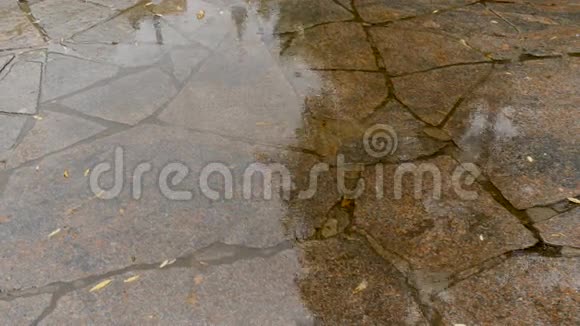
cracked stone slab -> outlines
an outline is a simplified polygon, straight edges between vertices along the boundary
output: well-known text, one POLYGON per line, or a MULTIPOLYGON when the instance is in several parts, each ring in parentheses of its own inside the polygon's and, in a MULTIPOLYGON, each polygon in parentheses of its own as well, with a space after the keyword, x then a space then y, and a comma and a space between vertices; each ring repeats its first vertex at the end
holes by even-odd
POLYGON ((417 169, 406 173, 404 169, 398 165, 385 165, 382 179, 384 198, 376 195, 376 187, 381 183, 374 168, 365 171, 366 191, 356 202, 355 217, 355 224, 368 232, 385 249, 396 253, 408 261, 411 268, 427 273, 446 275, 464 270, 509 251, 533 246, 537 241, 529 231, 514 217, 477 184, 470 184, 466 177, 467 173, 458 163, 448 156, 440 156, 436 158, 416 163, 417 169), (412 175, 421 175, 421 168, 432 172, 426 172, 421 185, 412 175), (414 194, 415 186, 422 190, 418 197, 414 194), (453 181, 453 175, 464 176, 457 181, 453 181), (434 191, 441 189, 439 200, 435 195, 434 191), (401 185, 398 197, 395 190, 397 185, 401 185), (440 181, 436 178, 432 175, 440 175, 440 181), (468 198, 466 191, 471 192, 468 198))
POLYGON ((432 125, 439 125, 449 114, 459 100, 469 93, 469 91, 486 77, 491 71, 491 65, 486 64, 484 65, 477 65, 457 66, 434 70, 422 73, 418 73, 392 79, 396 97, 408 106, 424 121, 432 125))
POLYGON ((307 305, 324 325, 425 325, 429 324, 423 315, 418 304, 414 299, 403 275, 357 239, 351 241, 333 238, 325 241, 309 241, 300 246, 302 251, 301 260, 306 272, 298 281, 302 293, 302 297, 307 305), (359 284, 366 284, 365 288, 359 284))
POLYGON ((389 94, 385 79, 382 73, 346 71, 311 71, 307 70, 301 71, 297 70, 290 80, 298 94, 305 102, 305 109, 315 116, 321 118, 345 120, 361 120, 371 114, 385 101, 389 94))
POLYGON ((293 278, 301 271, 296 254, 288 250, 268 258, 255 257, 241 258, 230 264, 218 264, 207 267, 197 267, 181 266, 140 272, 138 271, 116 276, 108 287, 97 292, 89 293, 90 285, 67 294, 60 299, 56 308, 40 325, 79 323, 89 320, 98 324, 122 323, 163 324, 194 324, 245 325, 266 324, 284 325, 311 321, 309 313, 303 306, 293 278), (138 279, 127 284, 122 281, 138 274, 138 279))
POLYGON ((150 8, 140 5, 123 12, 123 13, 94 27, 75 35, 72 40, 78 43, 109 43, 114 44, 118 43, 135 44, 149 43, 152 44, 186 45, 188 41, 158 16, 154 15, 150 8))
POLYGON ((42 101, 48 101, 80 90, 88 87, 102 80, 111 78, 117 74, 119 68, 114 66, 83 60, 78 58, 51 53, 49 53, 46 64, 45 73, 43 77, 42 97, 42 101), (75 72, 73 75, 71 71, 75 72))
POLYGON ((44 308, 49 305, 51 296, 50 294, 44 294, 31 297, 19 298, 9 301, 0 300, 0 323, 7 325, 31 325, 41 314, 44 308))
POLYGON ((14 55, 7 55, 5 56, 1 56, 0 59, 0 72, 1 74, 4 70, 12 60, 14 57, 14 55))
POLYGON ((305 31, 296 36, 284 54, 288 59, 300 62, 305 62, 307 66, 313 69, 340 69, 363 70, 377 70, 375 59, 371 47, 367 40, 366 35, 361 24, 348 22, 346 23, 330 23, 314 27, 305 31))
POLYGON ((397 21, 393 26, 403 29, 411 29, 429 31, 441 34, 447 34, 463 40, 469 45, 477 49, 489 57, 496 59, 502 59, 517 58, 521 52, 522 42, 518 40, 518 33, 516 29, 507 22, 496 15, 481 4, 474 5, 431 15, 427 15, 408 20, 397 21))
POLYGON ((89 2, 81 2, 73 0, 47 0, 35 3, 30 6, 32 13, 42 27, 52 39, 67 39, 76 33, 89 28, 113 16, 117 11, 93 4, 89 2))
POLYGON ((185 81, 192 73, 202 61, 212 54, 211 52, 205 48, 200 46, 191 46, 186 48, 182 48, 172 49, 169 54, 171 58, 173 71, 173 75, 181 82, 185 81))
POLYGON ((580 77, 580 62, 575 57, 568 60, 540 60, 510 65, 493 72, 489 79, 470 95, 457 109, 454 115, 445 127, 462 150, 462 155, 468 160, 476 160, 494 184, 517 209, 548 205, 569 197, 574 197, 580 194, 580 181, 577 142, 580 130, 577 122, 580 118, 577 104, 580 100, 577 84, 580 77))
POLYGON ((44 42, 42 35, 38 32, 18 6, 16 1, 5 1, 0 4, 0 50, 5 50, 23 48, 42 46, 44 42))
POLYGON ((129 124, 135 124, 151 115, 178 93, 169 76, 156 67, 121 77, 104 85, 98 85, 60 101, 63 105, 86 114, 113 121, 129 124))
POLYGON ((274 29, 276 33, 285 33, 303 30, 313 26, 325 23, 343 21, 353 19, 353 15, 348 11, 331 0, 317 0, 305 2, 298 0, 278 0, 274 3, 278 6, 279 18, 274 29))
POLYGON ((463 6, 476 2, 475 0, 417 0, 413 1, 399 0, 354 0, 354 4, 359 14, 366 22, 377 23, 401 19, 430 13, 436 10, 440 10, 463 6))
POLYGON ((193 2, 180 0, 178 1, 163 1, 157 5, 153 5, 149 7, 152 12, 163 16, 163 20, 167 22, 169 26, 174 28, 190 41, 201 44, 206 47, 213 50, 219 46, 229 34, 234 34, 239 35, 240 39, 251 34, 245 32, 247 28, 254 28, 249 25, 252 25, 256 20, 254 15, 251 20, 247 18, 254 14, 248 11, 244 5, 236 5, 229 1, 223 5, 219 5, 214 2, 198 1, 193 2), (196 15, 200 10, 204 10, 205 14, 203 19, 196 19, 196 15))
POLYGON ((397 75, 414 72, 427 70, 442 66, 487 61, 486 57, 465 44, 459 39, 434 33, 429 31, 421 30, 413 30, 399 29, 395 27, 377 27, 370 29, 371 35, 384 61, 387 70, 390 74, 397 75))
POLYGON ((397 102, 391 101, 371 115, 361 124, 357 138, 348 141, 342 140, 339 152, 344 154, 348 162, 364 163, 369 164, 380 162, 391 162, 410 161, 415 159, 433 154, 445 146, 445 143, 426 136, 423 131, 427 124, 419 121, 397 102), (392 153, 378 157, 374 157, 369 154, 369 150, 365 149, 364 138, 366 133, 372 137, 374 135, 384 141, 393 141, 391 145, 386 144, 378 145, 369 145, 376 150, 380 152, 382 146, 392 146, 392 153), (388 135, 381 134, 381 130, 372 132, 373 128, 384 124, 393 130, 387 131, 388 135))
POLYGON ((37 62, 20 61, 13 64, 5 76, 0 81, 0 96, 2 100, 0 104, 0 111, 14 113, 35 114, 37 111, 37 107, 40 91, 40 83, 42 71, 42 64, 37 62))
POLYGON ((65 43, 66 47, 82 58, 93 61, 115 65, 125 68, 138 68, 162 63, 163 57, 169 52, 169 48, 165 46, 156 44, 96 44, 74 43, 65 43))
POLYGON ((0 115, 0 159, 4 158, 6 152, 12 148, 16 143, 17 140, 26 121, 26 117, 20 116, 4 115, 0 115))
POLYGON ((300 126, 302 109, 302 104, 276 62, 260 40, 247 40, 239 44, 230 37, 201 67, 176 97, 159 116, 161 120, 172 124, 240 137, 285 145, 294 142, 295 129, 300 126))
POLYGON ((577 313, 580 287, 580 281, 578 277, 580 270, 580 258, 551 258, 534 255, 526 255, 513 257, 493 268, 460 282, 451 288, 440 293, 436 296, 434 306, 442 315, 444 324, 452 325, 457 324, 475 325, 480 324, 526 324, 549 325, 575 325, 580 323, 580 319, 577 313))
POLYGON ((580 208, 575 208, 571 210, 534 225, 538 229, 543 240, 547 243, 555 245, 575 247, 580 249, 580 208))
MULTIPOLYGON (((279 149, 266 148, 173 127, 162 127, 144 124, 107 137, 77 145, 55 154, 44 157, 33 166, 25 166, 15 169, 7 178, 0 204, 0 213, 11 220, 0 225, 0 242, 4 260, 0 267, 0 288, 20 288, 46 285, 56 281, 68 281, 121 268, 133 264, 161 262, 207 246, 217 241, 259 248, 270 247, 288 239, 282 221, 288 212, 286 203, 274 195, 272 200, 260 200, 258 192, 253 200, 243 200, 241 186, 245 168, 256 160, 256 153, 281 153, 279 149), (85 177, 86 169, 93 170, 98 163, 107 162, 114 165, 114 152, 119 145, 124 148, 124 172, 121 193, 112 200, 101 199, 90 188, 90 175, 85 177), (199 176, 203 167, 213 162, 220 162, 232 168, 235 188, 233 200, 211 200, 202 193, 199 186, 199 176), (189 175, 182 182, 168 186, 175 190, 190 190, 194 194, 191 200, 168 200, 159 188, 160 171, 168 164, 180 162, 189 168, 189 175), (151 171, 143 175, 142 187, 135 188, 133 172, 140 163, 151 162, 151 171), (57 228, 61 230, 55 236, 49 237, 57 228), (68 178, 62 175, 67 170, 68 178)), ((114 184, 112 170, 99 177, 100 188, 109 189, 114 184)), ((293 152, 284 154, 288 163, 310 160, 310 156, 293 152)), ((209 178, 209 186, 217 191, 225 189, 219 175, 209 178)))
POLYGON ((109 7, 119 11, 124 10, 136 5, 140 2, 142 1, 138 0, 91 0, 87 2, 89 2, 109 7))
POLYGON ((14 167, 28 161, 36 159, 48 154, 65 148, 82 140, 90 137, 106 129, 104 126, 85 120, 55 112, 49 112, 45 111, 39 116, 42 120, 36 120, 34 126, 26 134, 16 148, 13 149, 8 155, 7 166, 14 167))

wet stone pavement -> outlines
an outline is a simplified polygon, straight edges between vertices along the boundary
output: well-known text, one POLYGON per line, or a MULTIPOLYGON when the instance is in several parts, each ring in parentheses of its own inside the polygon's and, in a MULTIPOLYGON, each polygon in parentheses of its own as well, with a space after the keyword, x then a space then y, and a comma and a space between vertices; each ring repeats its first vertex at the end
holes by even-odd
POLYGON ((483 1, 467 0, 157 0, 0 0, 0 325, 560 325, 580 325, 580 3, 570 0, 483 1))

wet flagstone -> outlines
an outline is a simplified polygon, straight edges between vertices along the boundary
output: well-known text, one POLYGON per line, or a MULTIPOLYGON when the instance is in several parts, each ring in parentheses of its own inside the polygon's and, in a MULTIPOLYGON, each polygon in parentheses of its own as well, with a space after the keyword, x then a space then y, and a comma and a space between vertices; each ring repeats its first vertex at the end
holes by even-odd
POLYGON ((398 166, 385 165, 383 180, 384 184, 384 198, 377 198, 375 189, 377 184, 375 168, 365 171, 366 193, 357 202, 355 214, 355 223, 367 231, 386 249, 395 252, 408 260, 412 268, 428 273, 451 273, 463 270, 506 252, 531 246, 537 242, 529 231, 522 226, 519 221, 493 199, 477 185, 469 186, 459 182, 451 182, 458 165, 452 158, 444 156, 435 159, 419 162, 417 170, 409 172, 404 178, 400 200, 396 195, 397 173, 401 174, 403 170, 397 171, 398 166), (427 172, 422 185, 412 176, 422 174, 421 167, 430 171, 436 170, 441 179, 437 181, 427 172), (461 199, 461 189, 474 192, 477 198, 470 200, 461 199), (438 184, 442 185, 441 199, 434 198, 434 193, 438 188, 438 184), (422 195, 417 199, 414 194, 415 184, 422 190, 422 195), (455 184, 459 184, 463 188, 456 188, 455 184))
POLYGON ((70 37, 76 33, 89 28, 114 15, 116 11, 87 2, 82 2, 71 0, 46 0, 31 5, 31 11, 35 18, 39 20, 39 23, 51 38, 58 39, 65 39, 70 37))
POLYGON ((491 65, 487 64, 480 65, 458 66, 434 70, 427 72, 408 75, 403 77, 393 78, 393 83, 396 96, 400 100, 407 105, 424 121, 432 125, 439 125, 448 115, 459 100, 468 93, 491 72, 491 65))
POLYGON ((298 0, 282 0, 274 2, 280 7, 276 10, 284 13, 280 18, 276 25, 275 30, 276 33, 284 33, 298 31, 320 24, 330 22, 335 22, 349 20, 354 18, 352 14, 331 0, 316 0, 305 2, 298 0))
POLYGON ((568 61, 562 60, 552 60, 530 61, 498 69, 490 76, 488 80, 461 104, 446 127, 464 153, 466 159, 476 160, 482 165, 492 181, 513 205, 520 209, 550 204, 566 198, 578 195, 580 191, 576 139, 579 130, 576 107, 580 98, 576 86, 580 71, 577 59, 573 58, 568 61))
POLYGON ((94 292, 88 292, 94 283, 85 286, 60 298, 55 310, 42 325, 81 323, 89 319, 96 323, 107 323, 112 319, 120 323, 133 323, 154 324, 168 322, 174 324, 191 324, 193 320, 196 324, 249 325, 266 323, 279 324, 305 323, 311 319, 308 312, 302 305, 294 280, 300 269, 296 255, 288 250, 269 257, 246 255, 242 251, 229 260, 210 262, 207 267, 194 260, 192 266, 179 262, 163 269, 156 268, 146 271, 136 271, 112 277, 112 283, 104 289, 94 292), (139 278, 128 283, 123 282, 138 274, 139 278))
POLYGON ((149 116, 172 98, 177 92, 176 86, 172 84, 170 77, 158 68, 153 68, 119 78, 104 85, 98 85, 60 101, 63 105, 86 114, 113 121, 129 124, 134 124, 149 116))
POLYGON ((580 208, 576 208, 534 225, 539 231, 542 238, 546 243, 580 248, 580 208))
POLYGON ((30 325, 40 316, 44 308, 49 305, 51 296, 50 294, 46 294, 25 298, 21 298, 10 301, 0 301, 0 322, 5 325, 30 325))
POLYGON ((48 101, 61 96, 70 94, 74 92, 88 87, 102 80, 112 78, 119 70, 119 68, 111 65, 97 63, 73 57, 50 53, 47 59, 47 66, 43 78, 42 101, 48 101), (75 74, 70 74, 70 71, 75 71, 75 74))
POLYGON ((369 70, 376 70, 377 68, 371 47, 367 41, 365 33, 361 24, 357 23, 332 23, 330 24, 325 24, 311 28, 296 36, 289 47, 285 52, 285 55, 291 57, 300 57, 307 62, 309 67, 313 69, 336 69, 369 70))
POLYGON ((25 122, 26 122, 26 117, 20 116, 0 115, 0 159, 4 158, 7 150, 11 149, 15 144, 17 139, 20 134, 25 122))
POLYGON ((516 256, 487 271, 459 283, 436 296, 436 306, 443 316, 443 322, 448 325, 459 324, 495 324, 500 320, 504 324, 576 325, 580 322, 577 310, 580 286, 578 275, 580 268, 580 258, 551 258, 532 255, 526 256, 516 256))
POLYGON ((367 325, 384 324, 428 325, 428 323, 406 284, 403 276, 393 267, 384 262, 381 257, 362 244, 359 239, 344 240, 333 239, 324 241, 311 241, 302 246, 304 253, 302 259, 308 274, 299 280, 305 302, 323 324, 328 325, 367 325))
POLYGON ((0 111, 4 112, 34 114, 36 113, 40 90, 40 84, 42 64, 36 62, 18 61, 8 68, 7 74, 0 82, 0 96, 2 100, 0 104, 0 111))
POLYGON ((14 167, 31 160, 36 159, 48 154, 65 148, 82 140, 90 137, 104 130, 105 127, 92 122, 55 112, 43 112, 35 122, 33 128, 26 133, 21 141, 12 153, 8 154, 7 166, 14 167))
POLYGON ((94 324, 345 325, 498 325, 503 324, 578 325, 578 205, 568 198, 580 196, 578 156, 579 6, 572 0, 475 1, 471 0, 285 0, 263 1, 219 0, 89 0, 2 1, 0 16, 0 324, 94 324), (280 178, 273 175, 273 198, 263 199, 265 176, 253 175, 251 199, 243 197, 244 169, 257 162, 291 173, 292 182, 287 192, 279 192, 280 178), (213 172, 206 185, 199 184, 199 172, 209 164, 233 171, 233 199, 224 198, 224 178, 213 172), (122 146, 124 163, 97 180, 101 189, 91 189, 99 162, 111 163, 122 146), (348 163, 344 183, 348 190, 364 184, 361 196, 339 190, 338 154, 348 163), (187 170, 185 178, 170 172, 164 186, 162 168, 171 162, 187 170), (402 199, 395 197, 396 174, 411 169, 402 179, 402 199), (119 193, 109 200, 107 189, 122 182, 119 193), (390 128, 383 134, 365 134, 379 125, 390 128), (372 151, 395 144, 397 148, 380 155, 372 151), (168 190, 183 191, 182 198, 167 197, 168 190), (329 168, 314 177, 312 166, 329 168), (440 182, 441 199, 432 197, 440 182), (414 197, 414 185, 423 189, 414 197))
POLYGON ((442 66, 465 63, 481 62, 487 60, 485 56, 467 45, 459 39, 427 31, 419 31, 403 29, 398 29, 395 27, 377 27, 370 30, 371 35, 379 50, 382 56, 388 72, 393 75, 397 75, 426 70, 442 66))
POLYGON ((5 50, 39 46, 43 45, 44 41, 41 34, 36 29, 26 16, 20 9, 16 1, 3 1, 0 5, 0 50, 5 50))
POLYGON ((423 0, 414 1, 396 0, 391 1, 379 0, 355 0, 354 4, 363 19, 368 22, 377 23, 384 22, 426 14, 436 11, 467 5, 477 1, 469 0, 437 0, 433 1, 423 0))
MULTIPOLYGON (((268 150, 238 142, 232 142, 220 137, 194 133, 181 129, 143 125, 97 141, 73 147, 57 154, 46 157, 32 166, 20 167, 10 175, 5 188, 12 191, 5 192, 0 206, 3 216, 10 216, 10 222, 1 225, 0 236, 3 254, 0 289, 40 286, 59 280, 71 280, 124 267, 133 263, 156 262, 177 257, 189 251, 204 247, 216 241, 223 241, 255 247, 270 247, 287 239, 281 223, 287 208, 278 200, 243 200, 241 196, 241 179, 246 165, 255 161, 255 152, 268 150), (93 169, 98 162, 114 162, 114 148, 121 144, 125 151, 124 171, 134 171, 139 163, 150 162, 153 170, 144 176, 141 196, 136 201, 132 173, 126 173, 121 194, 113 200, 102 200, 88 186, 87 169, 93 169), (236 180, 236 201, 213 201, 203 196, 197 185, 202 167, 210 162, 224 162, 232 166, 236 180), (189 201, 169 201, 160 193, 158 179, 161 168, 172 162, 181 162, 190 168, 189 176, 174 190, 192 190, 194 197, 189 201), (52 237, 48 236, 57 229, 62 230, 52 237), (54 203, 49 207, 44 207, 43 202, 54 203), (63 174, 66 169, 68 177, 63 174)), ((100 181, 101 188, 109 189, 113 181, 111 172, 104 174, 100 181)), ((219 182, 211 189, 224 189, 219 182)))

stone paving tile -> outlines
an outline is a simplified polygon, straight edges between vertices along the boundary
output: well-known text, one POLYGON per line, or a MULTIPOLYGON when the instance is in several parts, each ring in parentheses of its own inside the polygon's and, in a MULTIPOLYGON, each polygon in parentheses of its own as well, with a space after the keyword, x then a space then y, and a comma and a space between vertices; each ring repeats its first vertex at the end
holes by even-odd
POLYGON ((103 64, 80 59, 78 58, 51 53, 49 53, 46 64, 46 67, 42 83, 42 92, 41 101, 48 101, 80 90, 90 86, 99 81, 111 78, 119 71, 119 68, 111 65, 103 64), (75 74, 71 74, 70 71, 75 71, 75 74))
POLYGON ((275 2, 279 7, 280 16, 275 28, 275 33, 284 33, 298 31, 317 25, 324 23, 350 20, 354 18, 354 15, 331 0, 315 0, 306 2, 298 0, 279 0, 275 2))
POLYGON ((491 72, 491 65, 486 64, 478 65, 456 66, 419 73, 392 79, 396 97, 408 106, 424 121, 432 125, 439 125, 450 113, 458 101, 466 95, 491 72))
POLYGON ((169 54, 173 65, 173 74, 180 82, 184 82, 191 74, 198 65, 205 59, 211 55, 210 51, 200 46, 191 46, 186 48, 172 49, 169 54))
POLYGON ((294 60, 304 60, 311 69, 340 69, 363 70, 377 70, 375 59, 370 45, 366 39, 366 35, 360 23, 331 23, 314 27, 305 31, 297 36, 284 54, 294 60))
POLYGON ((28 131, 16 148, 8 155, 7 166, 14 167, 31 160, 36 159, 48 154, 65 148, 82 140, 90 137, 104 130, 104 127, 95 123, 74 117, 55 112, 48 112, 44 111, 39 115, 42 120, 37 120, 32 129, 28 131))
POLYGON ((292 80, 301 97, 305 99, 305 109, 315 116, 322 118, 349 120, 361 120, 373 113, 387 97, 389 93, 384 76, 380 73, 365 72, 335 71, 316 71, 312 72, 301 72, 301 77, 292 80))
POLYGON ((21 116, 5 115, 0 115, 0 159, 4 158, 6 152, 14 146, 19 135, 26 121, 26 117, 21 116))
POLYGON ((422 313, 405 282, 405 278, 379 256, 359 241, 348 241, 336 239, 330 239, 323 241, 310 241, 301 245, 303 251, 302 262, 307 272, 298 282, 302 292, 303 299, 307 305, 324 325, 429 325, 422 313), (359 284, 367 284, 364 288, 359 284))
POLYGON ((548 60, 530 61, 497 69, 488 80, 461 104, 446 127, 467 160, 477 160, 491 180, 508 200, 518 209, 547 205, 580 194, 578 150, 575 141, 579 132, 577 104, 580 100, 577 84, 580 68, 577 58, 572 58, 568 61, 560 60, 548 60))
POLYGON ((185 45, 188 41, 159 17, 155 16, 148 7, 138 6, 119 15, 88 30, 78 34, 71 39, 75 42, 88 43, 116 43, 139 44, 143 43, 160 44, 185 45))
POLYGON ((0 59, 0 72, 2 72, 5 67, 9 64, 14 57, 14 55, 7 55, 5 56, 1 56, 0 59))
POLYGON ((517 58, 523 50, 519 41, 517 30, 511 25, 486 8, 484 5, 476 4, 476 5, 465 7, 436 14, 423 16, 413 19, 396 22, 393 26, 403 29, 410 29, 428 31, 450 35, 465 40, 466 43, 482 52, 488 57, 496 59, 502 59, 517 58))
POLYGON ((215 49, 219 44, 223 42, 227 35, 234 33, 238 35, 250 35, 250 33, 245 33, 244 30, 249 24, 255 22, 255 19, 247 19, 251 13, 247 11, 246 6, 238 3, 234 1, 233 5, 230 0, 226 5, 221 5, 214 2, 187 0, 189 1, 175 1, 163 2, 158 6, 154 6, 148 7, 154 12, 162 15, 164 21, 181 33, 185 37, 193 42, 197 42, 211 49, 215 49), (197 15, 201 10, 205 11, 202 19, 197 19, 197 15))
MULTIPOLYGON (((13 171, 6 182, 0 205, 1 214, 11 219, 0 226, 0 244, 3 249, 3 262, 0 266, 0 289, 40 286, 56 281, 66 281, 121 268, 134 263, 160 262, 206 246, 216 241, 221 241, 255 247, 268 247, 287 239, 281 221, 288 212, 280 200, 243 200, 240 189, 236 188, 234 200, 209 200, 199 190, 199 173, 207 163, 220 162, 232 167, 236 187, 241 188, 243 172, 248 164, 256 161, 256 153, 273 151, 279 153, 279 149, 263 148, 204 134, 190 132, 179 128, 142 125, 102 139, 70 148, 64 151, 44 158, 33 166, 22 167, 13 171), (100 200, 89 188, 90 176, 84 176, 87 169, 93 170, 96 164, 102 162, 114 163, 114 151, 117 146, 123 146, 125 152, 123 186, 120 195, 111 200, 100 200), (170 189, 194 191, 192 200, 169 200, 159 191, 159 173, 166 163, 183 162, 189 169, 190 176, 170 189), (144 175, 140 195, 137 197, 132 171, 142 162, 150 162, 153 170, 144 175), (48 235, 60 228, 61 232, 49 239, 48 235), (67 169, 69 178, 62 176, 67 169)), ((113 172, 107 172, 99 179, 101 187, 108 189, 113 185, 113 172)), ((291 161, 308 160, 308 155, 296 154, 288 156, 291 161)), ((222 181, 210 179, 213 189, 223 189, 222 181)))
POLYGON ((359 132, 354 139, 349 139, 342 140, 338 152, 343 153, 345 155, 348 162, 371 164, 379 161, 384 162, 393 162, 410 161, 415 159, 433 154, 445 146, 445 143, 426 136, 423 131, 426 125, 416 119, 396 101, 391 101, 368 117, 364 123, 359 125, 359 132), (384 149, 383 146, 391 146, 392 150, 390 153, 377 158, 370 155, 365 148, 363 140, 365 133, 375 126, 380 124, 391 126, 393 134, 383 135, 377 132, 369 134, 372 135, 378 134, 376 141, 396 141, 396 144, 370 145, 373 149, 379 151, 384 149))
POLYGON ((568 246, 580 248, 580 208, 576 208, 536 224, 533 225, 538 229, 543 240, 547 243, 555 245, 568 246))
POLYGON ((168 47, 156 44, 91 44, 65 43, 68 49, 72 49, 77 56, 89 60, 116 65, 126 68, 136 68, 154 65, 160 62, 164 56, 168 53, 169 49, 168 47))
POLYGON ((172 83, 169 76, 156 67, 146 70, 122 77, 101 86, 96 86, 60 101, 66 106, 92 116, 94 116, 113 121, 129 124, 135 124, 151 115, 158 109, 172 98, 177 93, 177 89, 172 83))
POLYGON ((117 323, 165 324, 224 325, 250 325, 263 324, 288 325, 301 322, 308 322, 311 318, 302 305, 294 280, 300 269, 296 255, 289 249, 270 257, 236 257, 232 263, 193 267, 182 266, 141 272, 137 271, 116 276, 107 288, 93 293, 88 292, 93 284, 70 293, 60 299, 56 308, 40 325, 69 324, 77 324, 89 320, 98 324, 107 324, 113 320, 117 323), (127 284, 122 281, 138 274, 140 278, 127 284))
POLYGON ((4 325, 31 325, 41 314, 43 309, 49 305, 51 295, 47 294, 24 298, 20 298, 10 301, 0 301, 0 322, 4 325))
POLYGON ((294 132, 300 125, 302 108, 298 98, 276 62, 272 58, 266 47, 259 41, 247 40, 242 44, 227 42, 212 55, 184 87, 179 94, 167 107, 159 117, 162 121, 190 128, 202 129, 234 136, 286 145, 294 139, 294 132))
POLYGON ((435 306, 440 312, 443 318, 442 322, 447 325, 459 324, 474 325, 500 324, 509 325, 531 325, 577 325, 580 321, 577 311, 579 300, 580 282, 578 277, 580 270, 580 258, 550 258, 533 255, 516 256, 489 270, 483 272, 459 283, 436 296, 435 306))
POLYGON ((87 2, 81 2, 73 0, 46 0, 31 5, 31 11, 35 18, 39 20, 39 23, 51 38, 56 39, 67 39, 76 33, 89 28, 113 16, 116 12, 113 10, 87 2))
POLYGON ((36 114, 40 90, 40 82, 42 70, 42 64, 35 62, 20 61, 5 69, 9 69, 7 73, 0 81, 0 96, 2 100, 0 104, 0 111, 4 112, 15 113, 36 114))
POLYGON ((533 207, 526 210, 526 213, 530 219, 533 223, 538 223, 551 218, 555 216, 559 213, 551 208, 545 207, 533 207))
POLYGON ((3 1, 0 5, 0 50, 23 48, 42 46, 44 43, 42 36, 35 28, 18 6, 17 1, 3 1))
POLYGON ((355 225, 360 226, 370 234, 386 249, 397 253, 407 260, 412 268, 427 273, 447 274, 463 270, 511 250, 524 248, 534 245, 536 241, 530 232, 523 227, 516 218, 495 201, 477 185, 468 186, 460 182, 452 182, 452 175, 457 172, 458 165, 451 157, 444 156, 418 163, 419 167, 414 173, 421 173, 419 168, 436 169, 442 178, 439 183, 431 176, 424 178, 421 195, 415 200, 413 193, 412 172, 402 179, 407 181, 402 188, 401 199, 396 198, 394 188, 399 182, 395 175, 403 170, 397 166, 385 165, 384 172, 384 198, 377 197, 375 191, 377 183, 375 169, 370 169, 364 172, 367 192, 356 201, 355 218, 355 225), (473 192, 478 197, 474 200, 463 200, 461 188, 473 192), (438 189, 437 184, 441 185, 441 199, 434 198, 434 191, 438 189))
POLYGON ((106 6, 110 7, 116 10, 124 10, 129 8, 141 2, 140 0, 91 0, 87 2, 89 2, 106 6))
POLYGON ((377 27, 370 30, 371 36, 382 56, 388 72, 393 75, 398 75, 413 72, 426 70, 442 66, 455 64, 486 61, 486 59, 483 55, 468 46, 457 39, 427 31, 419 31, 402 29, 398 29, 394 27, 377 27))
POLYGON ((378 23, 416 16, 433 12, 433 11, 463 6, 476 2, 475 0, 418 0, 414 1, 398 0, 355 0, 354 4, 361 17, 366 21, 372 23, 378 23))

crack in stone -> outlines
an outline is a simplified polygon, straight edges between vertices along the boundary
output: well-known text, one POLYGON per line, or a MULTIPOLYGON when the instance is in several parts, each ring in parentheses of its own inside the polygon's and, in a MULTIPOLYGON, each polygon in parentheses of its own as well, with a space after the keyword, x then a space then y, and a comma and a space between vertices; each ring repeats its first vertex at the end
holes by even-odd
POLYGON ((160 269, 159 267, 162 262, 137 264, 95 275, 91 275, 78 279, 70 281, 58 281, 36 288, 32 288, 17 290, 6 292, 0 292, 0 301, 5 301, 9 302, 21 298, 26 298, 46 294, 52 294, 50 303, 36 319, 31 325, 37 325, 55 310, 60 299, 70 293, 109 278, 115 277, 129 272, 142 271, 152 271, 157 270, 161 272, 171 269, 182 268, 189 268, 206 269, 217 266, 227 265, 231 265, 239 261, 251 260, 257 258, 270 258, 286 250, 290 249, 294 246, 291 241, 285 241, 274 246, 265 248, 258 248, 227 244, 222 242, 216 242, 210 245, 190 253, 177 257, 175 263, 160 269), (203 259, 204 254, 213 254, 217 253, 218 257, 203 259), (225 253, 226 255, 219 256, 220 253, 225 253))
POLYGON ((39 23, 39 22, 34 16, 32 12, 29 4, 27 0, 18 0, 18 5, 21 11, 22 11, 29 21, 33 26, 41 35, 44 41, 46 42, 50 40, 50 38, 46 31, 45 31, 39 23))

